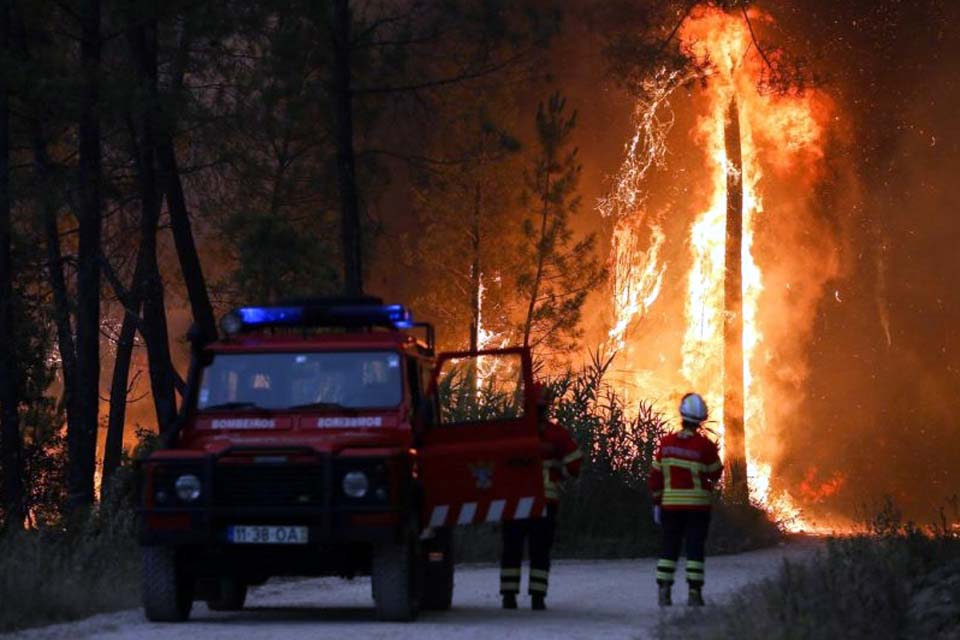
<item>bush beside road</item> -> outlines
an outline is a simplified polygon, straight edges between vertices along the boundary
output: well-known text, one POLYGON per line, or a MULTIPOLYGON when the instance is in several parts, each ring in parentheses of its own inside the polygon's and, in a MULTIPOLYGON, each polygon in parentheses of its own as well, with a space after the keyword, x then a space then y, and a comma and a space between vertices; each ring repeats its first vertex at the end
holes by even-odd
POLYGON ((733 638, 752 640, 787 638, 844 638, 948 640, 960 640, 960 538, 955 531, 942 526, 922 530, 911 524, 901 524, 895 512, 889 508, 874 521, 869 533, 850 537, 830 539, 822 551, 806 562, 786 561, 776 575, 747 588, 720 607, 710 608, 661 626, 659 636, 664 640, 707 640, 733 638))

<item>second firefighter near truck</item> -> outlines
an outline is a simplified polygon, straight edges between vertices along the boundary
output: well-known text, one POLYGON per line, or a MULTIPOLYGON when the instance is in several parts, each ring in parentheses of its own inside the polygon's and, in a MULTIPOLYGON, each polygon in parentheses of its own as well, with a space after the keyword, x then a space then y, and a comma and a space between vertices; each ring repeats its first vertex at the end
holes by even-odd
POLYGON ((705 574, 705 543, 710 522, 712 495, 723 471, 717 445, 699 430, 708 417, 707 407, 702 397, 694 392, 683 396, 680 406, 682 429, 663 438, 656 452, 649 479, 649 487, 654 505, 654 521, 662 527, 662 552, 657 564, 658 601, 660 606, 672 605, 672 589, 681 548, 685 541, 686 561, 685 569, 689 590, 688 605, 703 606, 702 588, 705 574))
POLYGON ((567 479, 579 476, 582 463, 582 453, 577 444, 566 429, 549 419, 550 404, 553 398, 549 389, 542 385, 536 385, 534 391, 537 396, 537 420, 541 446, 544 489, 547 505, 542 518, 510 521, 503 524, 503 544, 500 587, 503 609, 517 609, 517 597, 521 585, 524 542, 528 544, 529 564, 528 590, 531 597, 531 605, 534 610, 544 610, 549 581, 551 547, 554 541, 559 505, 561 483, 567 479))

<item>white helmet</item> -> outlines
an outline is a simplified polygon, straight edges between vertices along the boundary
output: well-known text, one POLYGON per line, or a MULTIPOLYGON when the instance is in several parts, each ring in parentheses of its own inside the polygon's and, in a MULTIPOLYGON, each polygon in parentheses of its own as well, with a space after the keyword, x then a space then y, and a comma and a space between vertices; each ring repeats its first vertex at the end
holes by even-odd
POLYGON ((700 395, 696 393, 688 393, 682 398, 680 406, 680 413, 682 418, 686 421, 700 423, 704 422, 708 416, 708 411, 706 403, 700 395))

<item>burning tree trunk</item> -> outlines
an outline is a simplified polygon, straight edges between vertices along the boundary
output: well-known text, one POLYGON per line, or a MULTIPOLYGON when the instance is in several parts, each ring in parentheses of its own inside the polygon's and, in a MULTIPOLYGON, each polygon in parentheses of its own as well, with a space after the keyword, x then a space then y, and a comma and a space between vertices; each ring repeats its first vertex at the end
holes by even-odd
POLYGON ((480 228, 481 206, 481 195, 479 183, 474 188, 474 207, 471 234, 471 249, 473 256, 471 267, 470 293, 471 297, 471 318, 469 342, 470 351, 476 351, 480 348, 481 296, 482 279, 481 264, 481 232, 480 228))
POLYGON ((744 431, 744 382, 743 337, 742 256, 743 216, 743 173, 738 103, 735 95, 730 101, 725 122, 724 136, 727 162, 727 203, 725 257, 724 301, 724 442, 728 483, 731 494, 737 498, 747 499, 746 465, 744 431))

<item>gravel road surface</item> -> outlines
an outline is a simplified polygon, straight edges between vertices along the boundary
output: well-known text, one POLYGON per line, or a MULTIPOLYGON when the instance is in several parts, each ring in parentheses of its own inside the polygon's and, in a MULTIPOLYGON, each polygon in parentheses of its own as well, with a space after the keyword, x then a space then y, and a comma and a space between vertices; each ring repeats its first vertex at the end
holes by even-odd
MULTIPOLYGON (((355 639, 426 640, 453 638, 460 640, 501 638, 548 639, 648 638, 663 615, 673 615, 687 608, 681 605, 662 612, 656 605, 656 588, 653 580, 655 559, 603 561, 555 561, 547 612, 531 612, 528 597, 521 598, 519 611, 506 611, 499 608, 497 567, 470 565, 457 568, 453 610, 425 613, 413 624, 378 623, 373 612, 369 579, 342 580, 329 578, 269 583, 252 591, 242 612, 220 613, 208 611, 204 603, 195 603, 190 621, 182 624, 157 624, 146 622, 140 609, 100 615, 85 620, 3 635, 4 640, 154 640, 355 639)), ((708 604, 718 602, 742 586, 777 572, 784 558, 799 559, 816 551, 818 543, 807 541, 749 553, 708 558, 705 594, 708 604)), ((675 587, 674 599, 685 603, 686 588, 682 583, 675 587)))

